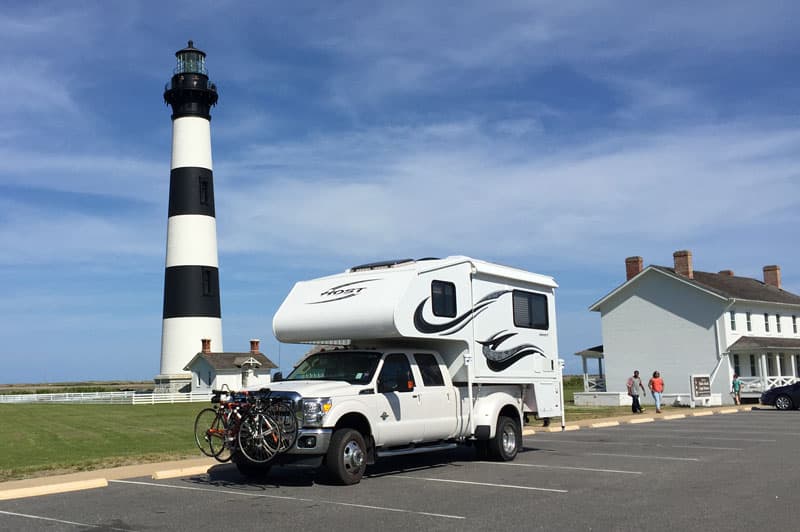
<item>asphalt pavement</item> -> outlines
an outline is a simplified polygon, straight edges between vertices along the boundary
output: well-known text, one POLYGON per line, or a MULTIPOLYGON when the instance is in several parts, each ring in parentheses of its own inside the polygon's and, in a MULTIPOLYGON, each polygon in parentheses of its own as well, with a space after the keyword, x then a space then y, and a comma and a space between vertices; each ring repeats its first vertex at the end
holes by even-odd
MULTIPOLYGON (((499 530, 720 530, 743 529, 794 530, 798 519, 800 466, 796 460, 800 412, 778 412, 773 410, 731 411, 672 419, 630 424, 631 418, 587 422, 578 430, 538 433, 524 437, 524 448, 515 461, 505 463, 476 461, 470 447, 442 453, 393 458, 372 466, 360 484, 346 487, 334 485, 322 471, 275 468, 264 482, 248 482, 230 465, 196 465, 151 471, 157 464, 137 476, 103 477, 106 485, 84 490, 0 500, 0 530, 253 530, 348 530, 366 527, 388 530, 499 530)), ((0 486, 0 496, 11 489, 6 482, 0 486)))

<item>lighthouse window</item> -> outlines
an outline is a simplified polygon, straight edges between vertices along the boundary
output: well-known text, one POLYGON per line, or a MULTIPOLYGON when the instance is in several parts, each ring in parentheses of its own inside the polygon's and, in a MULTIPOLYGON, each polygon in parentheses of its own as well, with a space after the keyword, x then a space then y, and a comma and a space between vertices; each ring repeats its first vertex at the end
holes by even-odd
POLYGON ((211 276, 211 271, 208 269, 202 269, 202 274, 203 296, 213 296, 213 290, 211 276))
POLYGON ((451 282, 439 281, 432 281, 431 288, 432 311, 435 316, 446 317, 456 317, 456 295, 455 284, 451 282))
POLYGON ((200 204, 203 205, 209 205, 209 183, 208 179, 201 177, 199 182, 199 186, 200 204))

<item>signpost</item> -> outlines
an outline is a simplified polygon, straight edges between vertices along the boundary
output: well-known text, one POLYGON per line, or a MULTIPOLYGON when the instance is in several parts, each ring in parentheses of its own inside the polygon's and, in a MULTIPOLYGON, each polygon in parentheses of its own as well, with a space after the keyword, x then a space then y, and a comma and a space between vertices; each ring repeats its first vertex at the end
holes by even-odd
POLYGON ((694 374, 690 376, 691 407, 694 408, 699 399, 700 404, 708 405, 711 397, 711 377, 707 374, 694 374))

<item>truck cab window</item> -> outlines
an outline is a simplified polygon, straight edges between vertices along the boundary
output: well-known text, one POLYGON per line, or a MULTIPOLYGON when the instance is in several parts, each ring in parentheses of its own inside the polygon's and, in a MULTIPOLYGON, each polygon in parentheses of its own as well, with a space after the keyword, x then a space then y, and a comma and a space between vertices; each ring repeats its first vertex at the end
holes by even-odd
POLYGON ((378 380, 378 393, 403 392, 413 391, 415 385, 411 367, 405 354, 390 354, 386 358, 378 380))
POLYGON ((434 280, 431 284, 431 295, 433 315, 441 317, 456 317, 456 293, 455 284, 451 282, 441 281, 434 280))
POLYGON ((439 386, 444 386, 444 380, 438 363, 434 355, 430 354, 421 354, 419 353, 414 355, 415 360, 422 376, 423 383, 426 387, 439 386))

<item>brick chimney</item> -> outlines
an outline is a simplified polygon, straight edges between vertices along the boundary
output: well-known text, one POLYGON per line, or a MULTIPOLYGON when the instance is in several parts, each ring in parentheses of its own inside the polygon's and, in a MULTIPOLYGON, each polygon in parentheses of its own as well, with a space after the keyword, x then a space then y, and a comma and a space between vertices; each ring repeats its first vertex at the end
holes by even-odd
POLYGON ((206 338, 202 338, 204 339, 201 339, 202 347, 202 353, 205 354, 209 354, 211 351, 211 339, 206 338))
POLYGON ((258 339, 251 339, 250 342, 250 350, 251 354, 257 354, 261 351, 259 351, 260 347, 259 348, 260 340, 258 339))
POLYGON ((643 268, 643 260, 641 256, 633 256, 625 259, 626 269, 626 280, 630 280, 641 272, 643 268))
POLYGON ((763 267, 763 275, 764 283, 770 285, 774 286, 780 289, 781 287, 781 276, 780 267, 777 265, 768 265, 763 267))
POLYGON ((722 270, 718 272, 721 275, 733 277, 734 275, 734 271, 729 269, 725 270, 722 270))
POLYGON ((691 251, 685 250, 681 250, 673 253, 675 272, 688 278, 693 280, 693 274, 692 255, 691 251))

